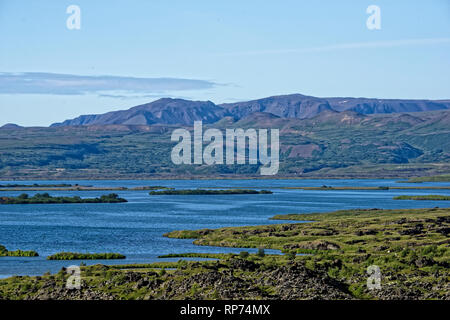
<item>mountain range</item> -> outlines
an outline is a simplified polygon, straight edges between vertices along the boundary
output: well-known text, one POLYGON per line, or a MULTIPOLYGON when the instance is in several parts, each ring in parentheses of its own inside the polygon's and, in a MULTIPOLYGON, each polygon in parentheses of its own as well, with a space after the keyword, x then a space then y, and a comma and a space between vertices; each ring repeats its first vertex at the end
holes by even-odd
POLYGON ((353 111, 360 114, 382 114, 433 111, 450 109, 450 100, 413 100, 391 99, 347 98, 320 98, 298 94, 290 95, 275 96, 254 100, 241 102, 220 104, 217 105, 210 101, 194 101, 179 99, 164 98, 145 104, 133 107, 127 110, 116 111, 95 115, 82 115, 74 119, 52 124, 53 127, 64 126, 75 126, 132 125, 136 126, 161 124, 168 125, 192 125, 194 121, 202 120, 206 124, 214 123, 230 116, 234 121, 238 121, 256 113, 267 113, 282 118, 310 119, 325 111, 336 112, 353 111))
POLYGON ((194 120, 203 120, 205 127, 223 130, 227 128, 276 128, 280 130, 280 169, 276 177, 353 178, 391 178, 445 174, 450 173, 450 101, 410 100, 389 100, 358 98, 316 98, 297 94, 271 97, 257 100, 217 105, 209 101, 193 101, 165 98, 126 110, 97 115, 86 115, 47 127, 25 127, 9 124, 0 128, 0 179, 104 179, 123 178, 127 179, 162 178, 261 177, 259 165, 175 165, 170 157, 174 142, 170 141, 173 130, 182 126, 191 131, 194 120))

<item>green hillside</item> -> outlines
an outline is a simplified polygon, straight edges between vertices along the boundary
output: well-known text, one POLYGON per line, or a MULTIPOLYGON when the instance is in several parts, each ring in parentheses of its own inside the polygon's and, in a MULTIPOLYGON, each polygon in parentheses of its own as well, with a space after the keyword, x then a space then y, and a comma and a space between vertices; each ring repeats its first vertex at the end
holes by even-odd
MULTIPOLYGON (((237 122, 227 118, 226 127, 252 128, 280 128, 280 169, 277 177, 412 177, 448 174, 450 170, 450 110, 406 114, 362 115, 352 112, 323 112, 311 119, 302 120, 251 115, 237 122)), ((133 126, 111 125, 103 126, 12 128, 0 128, 0 179, 75 178, 146 178, 229 177, 259 176, 259 165, 174 165, 170 160, 171 149, 176 144, 170 141, 171 132, 178 126, 133 126)), ((216 126, 222 129, 224 121, 219 121, 216 126)))

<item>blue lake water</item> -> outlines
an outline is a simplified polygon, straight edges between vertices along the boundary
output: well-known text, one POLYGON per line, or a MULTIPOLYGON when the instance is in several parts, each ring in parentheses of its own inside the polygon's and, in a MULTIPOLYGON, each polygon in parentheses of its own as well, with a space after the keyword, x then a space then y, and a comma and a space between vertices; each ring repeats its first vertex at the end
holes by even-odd
MULTIPOLYGON (((92 261, 83 261, 87 264, 145 263, 159 261, 175 261, 179 259, 157 259, 162 254, 190 252, 241 252, 241 248, 200 247, 193 245, 191 240, 170 239, 163 237, 164 233, 175 230, 270 224, 287 222, 267 220, 276 214, 323 212, 342 209, 363 208, 401 208, 450 207, 450 201, 401 201, 391 199, 398 195, 440 194, 449 196, 450 190, 387 190, 365 191, 312 191, 279 189, 279 187, 314 186, 450 186, 450 183, 399 184, 392 180, 163 180, 39 181, 24 181, 19 184, 48 183, 63 183, 109 187, 165 186, 179 188, 227 188, 240 187, 273 190, 273 194, 265 195, 149 196, 148 191, 113 191, 130 202, 115 204, 70 204, 28 205, 0 205, 0 243, 10 250, 36 250, 41 256, 36 258, 0 257, 0 277, 15 275, 38 275, 47 272, 57 272, 61 267, 79 263, 82 261, 47 261, 46 256, 62 251, 83 252, 117 252, 127 255, 126 260, 92 261)), ((110 191, 50 191, 51 196, 66 196, 97 197, 110 191)), ((0 191, 0 196, 16 196, 24 192, 12 192, 0 191)), ((0 184, 19 183, 11 181, 0 181, 0 184)), ((26 192, 31 195, 37 192, 26 192)), ((244 250, 252 252, 256 249, 244 250)))

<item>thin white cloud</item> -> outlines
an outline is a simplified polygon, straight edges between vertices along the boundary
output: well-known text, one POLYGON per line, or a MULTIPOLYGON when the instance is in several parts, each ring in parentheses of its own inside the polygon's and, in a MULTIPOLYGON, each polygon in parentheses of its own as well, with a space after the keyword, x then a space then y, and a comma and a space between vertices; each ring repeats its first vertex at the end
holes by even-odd
POLYGON ((383 48, 407 46, 420 46, 427 45, 446 44, 450 43, 450 38, 424 38, 422 39, 410 39, 386 41, 359 42, 353 43, 344 43, 325 46, 311 47, 292 49, 263 50, 239 52, 232 52, 219 54, 225 56, 245 56, 275 54, 289 54, 293 53, 296 54, 320 52, 324 52, 340 50, 353 49, 378 48, 383 48))
POLYGON ((154 94, 120 94, 120 92, 116 93, 111 93, 113 94, 105 93, 98 93, 99 98, 109 98, 125 100, 134 99, 153 99, 166 98, 181 99, 188 100, 193 99, 189 96, 183 96, 164 93, 154 94))
MULTIPOLYGON (((190 90, 200 90, 214 88, 217 84, 211 81, 179 78, 142 78, 115 76, 86 76, 66 74, 44 73, 30 72, 18 73, 0 72, 0 94, 41 94, 64 95, 73 95, 96 94, 101 96, 109 93, 111 98, 119 92, 131 95, 144 95, 163 94, 167 92, 190 90)), ((123 94, 118 94, 118 98, 123 97, 123 94)))

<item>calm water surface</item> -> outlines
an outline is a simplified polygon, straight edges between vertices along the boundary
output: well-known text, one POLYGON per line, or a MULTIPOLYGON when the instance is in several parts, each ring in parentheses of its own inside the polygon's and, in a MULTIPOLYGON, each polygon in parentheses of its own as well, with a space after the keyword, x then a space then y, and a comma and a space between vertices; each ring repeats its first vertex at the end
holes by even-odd
MULTIPOLYGON (((397 195, 441 194, 449 196, 450 190, 321 191, 283 190, 278 187, 314 186, 450 186, 450 183, 399 184, 392 180, 168 180, 130 180, 74 181, 26 181, 19 184, 48 183, 63 183, 99 186, 121 186, 130 187, 156 185, 179 188, 240 187, 273 190, 273 195, 219 195, 197 196, 149 196, 147 191, 113 191, 129 201, 128 203, 110 204, 0 205, 0 243, 10 250, 36 250, 41 256, 37 258, 0 257, 0 277, 15 275, 38 275, 47 272, 57 272, 61 267, 80 263, 80 261, 46 261, 46 256, 62 251, 83 252, 118 252, 126 255, 128 259, 111 261, 84 261, 88 264, 144 263, 158 261, 175 261, 179 259, 157 259, 160 254, 191 252, 241 252, 241 248, 200 247, 193 245, 191 240, 170 239, 163 237, 164 233, 176 230, 283 223, 283 221, 269 221, 268 219, 276 214, 323 212, 342 209, 363 208, 399 208, 450 207, 450 201, 398 201, 391 199, 397 195)), ((84 191, 80 192, 50 191, 51 196, 65 195, 69 196, 94 197, 109 193, 108 191, 84 191)), ((15 196, 24 192, 10 192, 0 191, 0 196, 15 196)), ((0 181, 0 184, 17 183, 12 181, 0 181)), ((37 192, 26 192, 31 195, 37 192)))

